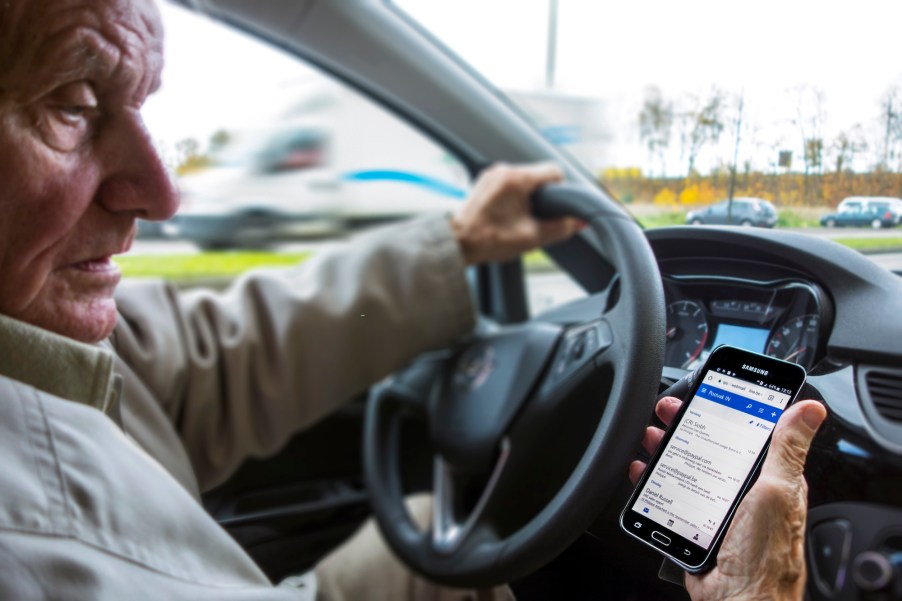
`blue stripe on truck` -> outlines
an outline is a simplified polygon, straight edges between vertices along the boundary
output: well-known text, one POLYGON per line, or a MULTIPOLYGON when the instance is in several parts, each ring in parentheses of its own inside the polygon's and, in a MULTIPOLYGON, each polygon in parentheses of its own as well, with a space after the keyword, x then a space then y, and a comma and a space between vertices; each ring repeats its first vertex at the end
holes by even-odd
POLYGON ((389 181, 403 183, 422 187, 432 192, 445 196, 458 199, 465 199, 467 195, 466 191, 462 189, 442 181, 426 176, 409 172, 390 170, 363 170, 365 171, 347 172, 341 176, 342 181, 356 182, 373 181, 389 181))

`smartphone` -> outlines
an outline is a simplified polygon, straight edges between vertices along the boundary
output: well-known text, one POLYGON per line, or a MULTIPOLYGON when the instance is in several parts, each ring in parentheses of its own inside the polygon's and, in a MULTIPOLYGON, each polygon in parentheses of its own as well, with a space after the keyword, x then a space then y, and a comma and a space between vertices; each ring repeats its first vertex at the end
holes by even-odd
POLYGON ((644 473, 620 517, 620 525, 626 532, 657 550, 691 573, 701 573, 714 567, 718 548, 737 506, 756 475, 770 442, 772 432, 783 411, 794 401, 806 378, 805 370, 799 365, 726 345, 714 349, 700 370, 687 398, 644 473))

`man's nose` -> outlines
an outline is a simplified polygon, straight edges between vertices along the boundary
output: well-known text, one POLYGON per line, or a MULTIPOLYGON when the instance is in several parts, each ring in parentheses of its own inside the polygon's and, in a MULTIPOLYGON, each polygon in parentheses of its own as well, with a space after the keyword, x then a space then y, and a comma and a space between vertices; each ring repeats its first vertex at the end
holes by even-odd
POLYGON ((171 177, 161 160, 154 146, 138 111, 130 111, 119 114, 107 123, 98 145, 97 150, 102 162, 103 181, 98 192, 99 199, 106 209, 115 212, 129 211, 146 220, 164 220, 172 216, 178 208, 178 194, 171 177))

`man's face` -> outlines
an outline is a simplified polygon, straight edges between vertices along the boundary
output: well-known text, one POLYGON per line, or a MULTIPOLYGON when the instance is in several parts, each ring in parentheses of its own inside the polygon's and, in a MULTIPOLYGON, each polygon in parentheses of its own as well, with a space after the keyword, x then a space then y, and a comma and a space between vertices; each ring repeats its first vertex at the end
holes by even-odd
POLYGON ((108 337, 117 319, 112 295, 121 275, 111 256, 127 251, 134 239, 137 218, 164 219, 173 214, 178 204, 171 182, 150 142, 139 112, 146 97, 158 87, 162 62, 162 31, 153 0, 7 0, 0 3, 0 313, 88 343, 108 337))

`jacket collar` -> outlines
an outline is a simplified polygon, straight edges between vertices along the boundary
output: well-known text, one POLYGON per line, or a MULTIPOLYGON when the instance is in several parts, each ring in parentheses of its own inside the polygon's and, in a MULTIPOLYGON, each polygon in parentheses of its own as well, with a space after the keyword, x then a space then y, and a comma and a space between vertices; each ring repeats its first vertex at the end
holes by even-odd
POLYGON ((100 347, 79 342, 0 314, 0 375, 23 383, 49 394, 96 408, 106 413, 118 411, 118 400, 122 380, 113 374, 113 358, 110 352, 100 347))

